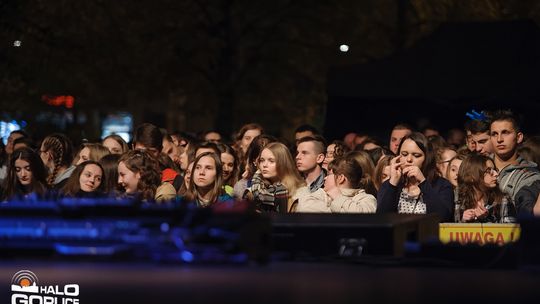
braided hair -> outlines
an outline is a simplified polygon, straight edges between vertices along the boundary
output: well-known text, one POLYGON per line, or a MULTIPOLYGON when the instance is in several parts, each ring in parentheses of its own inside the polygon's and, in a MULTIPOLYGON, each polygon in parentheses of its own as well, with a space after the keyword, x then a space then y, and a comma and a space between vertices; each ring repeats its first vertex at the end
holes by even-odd
POLYGON ((41 147, 41 152, 50 152, 52 156, 54 165, 52 168, 49 168, 50 173, 47 179, 47 182, 49 186, 53 185, 59 171, 63 167, 69 167, 73 159, 73 147, 71 142, 67 136, 59 133, 55 133, 48 136, 43 140, 41 147))

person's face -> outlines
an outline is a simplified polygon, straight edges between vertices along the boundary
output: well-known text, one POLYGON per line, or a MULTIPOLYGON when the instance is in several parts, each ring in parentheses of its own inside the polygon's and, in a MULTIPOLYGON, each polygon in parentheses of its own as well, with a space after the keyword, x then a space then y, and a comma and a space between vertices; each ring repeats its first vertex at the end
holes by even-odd
POLYGON ((490 188, 493 188, 497 187, 497 182, 498 172, 493 162, 491 161, 487 161, 486 164, 486 169, 484 173, 484 176, 483 180, 485 185, 490 188))
POLYGON ((209 133, 205 135, 205 141, 213 142, 216 143, 220 143, 221 141, 221 135, 219 133, 215 132, 209 132, 209 133))
POLYGON ((387 180, 389 180, 390 176, 390 165, 386 166, 383 169, 381 177, 381 184, 385 182, 387 180))
POLYGON ((332 170, 329 170, 327 175, 324 180, 324 190, 327 192, 336 187, 335 177, 332 170))
POLYGON ((193 172, 192 177, 196 186, 202 188, 206 188, 211 187, 215 183, 216 179, 217 170, 216 169, 216 164, 214 160, 211 156, 203 156, 196 165, 193 172))
POLYGON ((472 135, 471 131, 467 130, 466 133, 466 141, 467 147, 469 150, 470 151, 475 151, 476 149, 476 145, 473 141, 472 143, 472 135))
POLYGON ((180 156, 180 166, 183 171, 187 170, 188 164, 188 153, 187 153, 189 144, 181 153, 180 156))
POLYGON ((295 138, 296 144, 302 138, 310 136, 313 137, 314 135, 312 131, 304 131, 300 132, 296 132, 295 134, 295 138))
POLYGON ((11 133, 8 138, 6 147, 5 148, 6 153, 9 155, 13 153, 14 149, 13 142, 17 139, 23 137, 23 135, 19 133, 11 133))
POLYGON ((520 132, 516 132, 513 126, 512 122, 503 120, 504 121, 494 121, 491 125, 490 132, 491 130, 491 141, 496 154, 503 157, 508 157, 514 154, 517 148, 518 144, 522 142, 523 138, 523 134, 520 132))
POLYGON ((324 162, 324 156, 322 153, 318 155, 315 151, 315 144, 310 141, 306 142, 303 142, 299 144, 297 148, 296 163, 297 169, 302 173, 311 171, 318 166, 318 164, 324 162))
POLYGON ((221 154, 220 158, 222 163, 223 179, 226 181, 230 178, 234 170, 234 156, 228 153, 221 153, 221 154))
POLYGON ((15 162, 15 170, 17 178, 21 185, 26 186, 30 184, 31 184, 33 176, 30 166, 30 165, 26 160, 18 159, 15 162))
POLYGON ((458 185, 458 174, 462 161, 463 160, 457 159, 453 159, 450 163, 449 165, 448 176, 446 177, 449 182, 455 187, 459 186, 458 185))
POLYGON ((471 142, 471 146, 474 147, 474 151, 475 151, 482 155, 488 156, 492 153, 494 152, 493 147, 493 145, 490 139, 489 131, 484 133, 471 134, 470 140, 471 142))
POLYGON ((126 193, 136 193, 139 180, 140 180, 140 173, 138 172, 136 173, 128 169, 123 161, 119 163, 118 168, 118 183, 125 189, 126 193))
POLYGON ((84 147, 80 152, 79 155, 79 159, 76 165, 78 165, 85 161, 90 160, 90 149, 88 147, 84 147))
POLYGON ((390 143, 390 150, 395 154, 399 153, 398 152, 399 145, 403 137, 408 136, 411 132, 411 131, 407 129, 400 129, 398 130, 394 129, 391 134, 390 143))
POLYGON ((111 154, 123 154, 122 145, 115 140, 111 138, 108 138, 104 140, 102 144, 105 147, 109 150, 111 154))
POLYGON ((262 132, 258 129, 253 129, 251 130, 247 130, 244 134, 241 140, 241 149, 242 149, 244 153, 246 153, 249 146, 255 137, 259 136, 261 133, 262 132))
POLYGON ((194 162, 191 162, 187 167, 185 170, 184 181, 186 187, 189 188, 190 180, 191 180, 191 176, 193 169, 194 162))
POLYGON ((425 159, 425 154, 417 145, 412 139, 406 139, 403 143, 401 147, 400 153, 401 157, 401 167, 404 168, 411 166, 416 166, 421 168, 423 163, 425 159))
POLYGON ((162 152, 168 155, 171 160, 176 163, 179 163, 180 160, 179 160, 181 152, 180 153, 180 148, 176 146, 173 142, 164 139, 163 144, 162 152))
POLYGON ((93 192, 97 190, 101 184, 103 173, 100 167, 94 164, 87 164, 84 168, 79 178, 80 189, 85 192, 93 192))
POLYGON ((328 164, 332 161, 334 160, 335 146, 337 145, 333 144, 329 144, 327 148, 325 158, 324 158, 322 167, 326 169, 328 168, 328 164))
POLYGON ((263 177, 264 178, 272 182, 276 182, 278 179, 278 175, 276 163, 276 159, 273 153, 268 149, 263 149, 259 158, 259 170, 260 170, 263 177))
POLYGON ((446 149, 441 155, 441 159, 442 160, 437 163, 437 167, 439 171, 443 177, 445 176, 451 159, 456 156, 457 153, 453 150, 449 149, 446 149))
POLYGON ((49 168, 52 159, 52 155, 49 151, 44 148, 43 143, 40 148, 40 157, 44 165, 49 168))

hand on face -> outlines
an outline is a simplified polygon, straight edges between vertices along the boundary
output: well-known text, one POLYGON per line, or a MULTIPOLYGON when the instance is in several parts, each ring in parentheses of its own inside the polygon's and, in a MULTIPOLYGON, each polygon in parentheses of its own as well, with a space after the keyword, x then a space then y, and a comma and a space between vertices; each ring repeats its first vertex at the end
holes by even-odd
POLYGON ((425 179, 425 177, 421 171, 419 167, 412 165, 414 166, 409 166, 404 168, 402 172, 404 176, 405 176, 410 179, 413 178, 419 183, 422 183, 425 179))

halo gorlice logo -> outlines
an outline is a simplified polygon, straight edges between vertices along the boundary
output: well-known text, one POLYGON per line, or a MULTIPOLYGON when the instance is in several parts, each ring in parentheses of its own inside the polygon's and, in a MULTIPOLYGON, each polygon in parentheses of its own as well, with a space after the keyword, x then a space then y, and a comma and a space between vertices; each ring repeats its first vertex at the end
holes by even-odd
POLYGON ((38 278, 34 273, 28 270, 21 270, 13 275, 11 289, 13 293, 11 299, 11 304, 78 304, 79 288, 79 284, 70 284, 64 285, 62 290, 58 285, 42 286, 38 285, 38 278))

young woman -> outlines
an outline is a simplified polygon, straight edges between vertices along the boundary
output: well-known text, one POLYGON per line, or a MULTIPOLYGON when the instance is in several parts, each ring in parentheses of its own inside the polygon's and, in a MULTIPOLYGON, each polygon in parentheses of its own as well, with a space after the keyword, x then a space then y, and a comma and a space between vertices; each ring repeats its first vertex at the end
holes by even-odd
POLYGON ((233 194, 233 188, 238 180, 238 161, 237 156, 234 150, 231 146, 221 143, 217 145, 217 146, 220 151, 220 159, 222 164, 223 184, 225 188, 226 193, 232 196, 233 194))
POLYGON ((118 182, 125 191, 126 195, 139 198, 144 201, 153 201, 160 202, 173 200, 176 196, 176 191, 172 185, 166 182, 162 183, 161 180, 159 165, 158 161, 146 151, 138 150, 133 150, 125 154, 120 158, 118 166, 118 182))
POLYGON ((324 169, 328 169, 328 164, 333 160, 342 156, 346 153, 350 151, 349 147, 342 141, 338 140, 336 140, 327 146, 327 147, 324 161, 322 166, 324 169))
POLYGON ((398 147, 398 156, 392 159, 390 165, 390 179, 383 183, 377 195, 377 213, 386 213, 391 212, 415 214, 437 213, 443 222, 453 221, 454 209, 454 202, 452 186, 447 180, 438 176, 435 161, 435 156, 428 141, 424 135, 418 132, 414 132, 409 135, 404 137, 398 147))
POLYGON ((251 143, 246 154, 246 160, 244 166, 239 168, 239 174, 243 169, 242 177, 234 186, 233 193, 233 197, 241 199, 244 195, 246 189, 252 185, 252 180, 253 176, 258 169, 258 159, 263 148, 268 144, 272 142, 277 142, 276 138, 270 135, 263 134, 256 137, 251 143))
POLYGON ((125 142, 121 136, 114 134, 113 134, 106 137, 102 140, 102 145, 107 148, 110 152, 112 154, 117 154, 121 155, 129 151, 129 147, 127 143, 125 142))
POLYGON ((187 203, 195 204, 199 207, 208 207, 213 205, 226 203, 230 204, 234 203, 232 197, 225 193, 223 186, 223 182, 222 165, 219 156, 212 152, 205 152, 197 157, 194 162, 188 189, 184 199, 187 203))
POLYGON ((255 203, 256 208, 260 211, 271 212, 278 212, 282 213, 293 212, 297 201, 300 197, 308 195, 309 191, 303 179, 296 168, 294 160, 287 147, 283 144, 278 142, 274 142, 265 146, 258 159, 258 170, 254 175, 252 179, 252 185, 247 190, 245 198, 255 203))
POLYGON ((46 170, 42 162, 37 153, 30 149, 26 148, 22 148, 14 151, 11 156, 9 163, 9 167, 6 178, 4 182, 3 191, 1 197, 1 201, 16 199, 16 200, 37 199, 44 197, 47 191, 46 170))
MULTIPOLYGON (((301 212, 313 210, 313 206, 327 206, 329 212, 338 213, 375 213, 376 209, 376 198, 372 195, 367 193, 363 187, 365 175, 356 155, 352 152, 334 160, 329 167, 331 168, 325 180, 325 187, 304 198, 300 198, 296 211, 301 212)), ((324 209, 316 211, 320 212, 325 212, 324 209)))
POLYGON ((461 217, 461 222, 472 222, 511 223, 516 221, 516 212, 513 204, 507 195, 500 190, 497 182, 498 172, 492 159, 488 157, 474 153, 464 159, 458 174, 458 180, 459 206, 461 217))
POLYGON ((375 187, 373 180, 374 169, 374 165, 367 151, 352 151, 345 155, 351 154, 349 156, 349 158, 354 158, 360 167, 361 171, 357 173, 362 173, 360 180, 360 185, 359 185, 361 189, 365 190, 366 193, 376 196, 377 194, 377 190, 375 187))
POLYGON ((449 165, 450 161, 457 155, 457 152, 448 146, 445 146, 440 148, 436 152, 436 158, 437 168, 439 176, 444 177, 446 177, 446 175, 449 165))
POLYGON ((394 156, 386 155, 381 158, 378 162, 374 170, 374 173, 373 182, 377 192, 380 190, 382 184, 390 178, 390 163, 393 157, 394 156))
POLYGON ((75 168, 72 164, 73 156, 73 147, 71 142, 68 137, 63 134, 56 133, 48 136, 44 139, 40 147, 40 156, 45 166, 48 170, 49 174, 47 178, 47 182, 50 188, 56 191, 60 190, 65 184, 75 168))
POLYGON ((74 165, 78 165, 86 161, 91 160, 95 162, 99 161, 102 157, 111 153, 109 149, 108 149, 104 146, 100 144, 94 143, 87 143, 83 144, 80 151, 78 155, 78 158, 74 165))
POLYGON ((104 195, 104 190, 106 182, 104 175, 104 171, 101 165, 95 161, 89 160, 78 164, 62 190, 63 195, 66 197, 91 198, 100 197, 104 195))
POLYGON ((472 152, 467 148, 465 147, 460 149, 457 153, 457 155, 452 158, 449 163, 446 173, 444 177, 452 184, 454 193, 455 208, 454 215, 454 222, 461 222, 461 213, 459 209, 459 205, 458 200, 459 200, 458 185, 458 174, 461 165, 464 159, 472 152))

